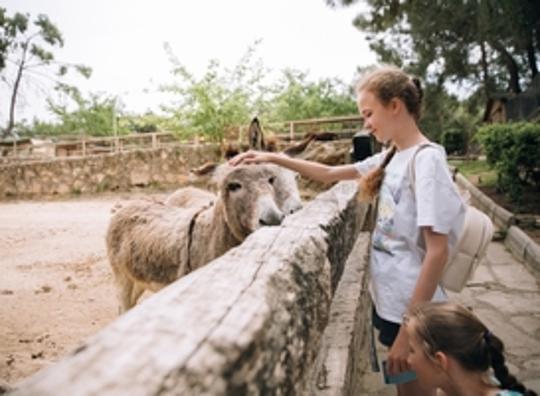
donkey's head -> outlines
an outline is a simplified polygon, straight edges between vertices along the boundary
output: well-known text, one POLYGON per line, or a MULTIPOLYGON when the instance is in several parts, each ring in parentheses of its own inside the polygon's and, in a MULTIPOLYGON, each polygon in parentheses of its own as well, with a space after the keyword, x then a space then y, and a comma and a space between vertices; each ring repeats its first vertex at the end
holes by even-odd
POLYGON ((258 228, 265 225, 280 225, 284 217, 284 213, 277 205, 274 187, 277 178, 274 170, 265 165, 252 165, 232 167, 227 165, 222 165, 216 172, 217 183, 220 197, 223 203, 225 218, 228 226, 235 238, 241 241, 258 228))

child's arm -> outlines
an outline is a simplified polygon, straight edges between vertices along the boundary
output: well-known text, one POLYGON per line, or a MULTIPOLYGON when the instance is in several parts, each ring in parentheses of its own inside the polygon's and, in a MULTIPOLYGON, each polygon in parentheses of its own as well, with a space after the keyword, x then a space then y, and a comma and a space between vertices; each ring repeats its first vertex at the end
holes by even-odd
POLYGON ((311 179, 327 183, 342 180, 351 180, 361 177, 354 165, 350 164, 346 165, 331 166, 312 161, 289 157, 283 154, 268 152, 249 151, 232 158, 229 162, 232 165, 256 163, 263 163, 270 162, 287 168, 299 173, 303 176, 311 179))
MULTIPOLYGON (((422 227, 422 232, 426 247, 426 254, 423 261, 422 266, 409 306, 411 308, 422 302, 432 301, 431 300, 440 281, 448 256, 448 237, 447 235, 434 232, 431 227, 422 227)), ((390 350, 388 358, 388 372, 392 375, 408 370, 407 358, 408 354, 408 341, 406 331, 402 325, 396 339, 390 350)))

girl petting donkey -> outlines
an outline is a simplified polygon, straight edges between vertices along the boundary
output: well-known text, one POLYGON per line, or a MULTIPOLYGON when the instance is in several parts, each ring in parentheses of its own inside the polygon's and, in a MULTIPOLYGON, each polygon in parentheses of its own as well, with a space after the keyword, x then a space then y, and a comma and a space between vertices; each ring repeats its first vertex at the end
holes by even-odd
MULTIPOLYGON (((446 300, 446 294, 439 285, 447 259, 455 247, 464 221, 465 205, 455 188, 447 164, 444 148, 429 141, 419 127, 423 93, 420 81, 395 67, 383 66, 362 77, 357 86, 357 104, 366 129, 381 143, 389 144, 389 148, 358 163, 333 166, 297 159, 274 153, 252 151, 238 155, 230 160, 231 164, 271 162, 298 172, 305 177, 324 182, 359 179, 361 197, 370 202, 377 194, 379 202, 370 253, 371 295, 374 305, 374 324, 379 330, 379 340, 389 348, 387 367, 388 374, 393 376, 410 370, 407 360, 409 352, 408 336, 402 325, 402 317, 410 309, 423 302, 446 300), (416 165, 414 179, 407 171, 410 160, 416 165), (425 143, 430 143, 430 148, 418 151, 425 143)), ((398 396, 422 396, 435 395, 435 389, 428 389, 416 380, 397 385, 398 396)))

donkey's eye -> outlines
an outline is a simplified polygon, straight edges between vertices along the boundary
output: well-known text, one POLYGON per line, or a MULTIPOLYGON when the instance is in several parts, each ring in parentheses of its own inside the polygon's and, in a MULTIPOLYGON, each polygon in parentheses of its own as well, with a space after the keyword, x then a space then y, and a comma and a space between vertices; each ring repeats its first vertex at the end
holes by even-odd
POLYGON ((232 192, 241 189, 241 184, 236 182, 231 182, 227 184, 227 190, 232 192))
POLYGON ((269 183, 272 184, 275 182, 275 177, 270 177, 268 180, 269 183))

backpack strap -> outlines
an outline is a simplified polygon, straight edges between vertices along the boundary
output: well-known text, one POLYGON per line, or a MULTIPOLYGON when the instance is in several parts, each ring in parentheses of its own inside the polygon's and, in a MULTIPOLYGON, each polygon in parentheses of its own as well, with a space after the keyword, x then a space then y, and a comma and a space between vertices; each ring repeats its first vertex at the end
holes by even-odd
POLYGON ((416 157, 421 150, 422 152, 422 150, 430 147, 434 149, 436 148, 431 142, 421 143, 420 145, 416 150, 412 157, 409 161, 408 166, 409 177, 411 190, 413 195, 413 197, 416 201, 415 190, 415 181, 416 177, 415 172, 415 161, 416 157))

